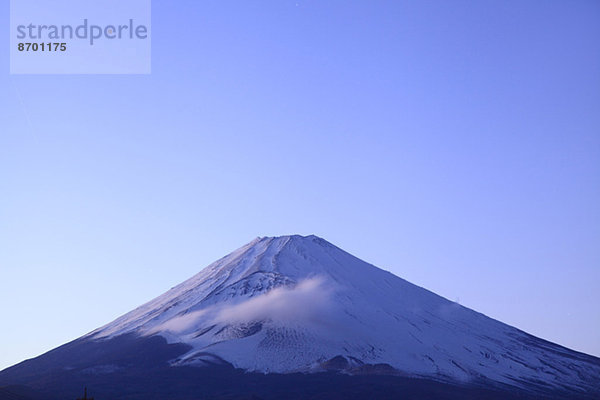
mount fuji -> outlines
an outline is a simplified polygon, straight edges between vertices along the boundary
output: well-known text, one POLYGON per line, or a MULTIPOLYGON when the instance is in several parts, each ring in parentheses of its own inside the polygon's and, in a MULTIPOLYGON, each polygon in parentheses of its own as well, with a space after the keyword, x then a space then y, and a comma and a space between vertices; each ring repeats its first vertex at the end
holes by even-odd
POLYGON ((0 372, 0 398, 47 399, 75 396, 84 385, 97 392, 96 398, 128 399, 149 398, 399 398, 465 399, 470 398, 508 399, 559 398, 587 399, 600 398, 600 359, 548 342, 448 300, 361 260, 317 236, 293 236, 258 238, 210 265, 196 275, 153 300, 78 339, 34 359, 28 360, 0 372))

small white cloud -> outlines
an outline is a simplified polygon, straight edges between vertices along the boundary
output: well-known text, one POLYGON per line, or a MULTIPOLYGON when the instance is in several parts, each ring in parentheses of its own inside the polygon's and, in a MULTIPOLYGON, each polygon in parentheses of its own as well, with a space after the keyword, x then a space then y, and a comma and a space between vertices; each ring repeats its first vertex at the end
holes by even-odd
POLYGON ((282 287, 276 288, 264 294, 239 304, 221 308, 214 319, 215 322, 240 323, 261 320, 286 321, 307 321, 321 319, 330 307, 331 288, 327 287, 323 278, 317 277, 302 281, 293 287, 282 287))
POLYGON ((206 314, 208 310, 204 309, 205 310, 201 310, 181 315, 176 316, 155 327, 155 328, 151 330, 151 333, 155 333, 161 331, 170 331, 174 333, 181 333, 189 329, 194 327, 200 318, 206 314))
POLYGON ((214 324, 221 324, 242 323, 267 320, 275 322, 312 322, 329 320, 327 316, 331 308, 331 299, 332 287, 321 277, 303 280, 293 287, 280 287, 273 289, 266 293, 249 299, 240 303, 231 305, 223 304, 216 304, 197 311, 182 315, 177 315, 151 328, 148 333, 170 332, 177 335, 195 332, 200 327, 205 327, 214 324))

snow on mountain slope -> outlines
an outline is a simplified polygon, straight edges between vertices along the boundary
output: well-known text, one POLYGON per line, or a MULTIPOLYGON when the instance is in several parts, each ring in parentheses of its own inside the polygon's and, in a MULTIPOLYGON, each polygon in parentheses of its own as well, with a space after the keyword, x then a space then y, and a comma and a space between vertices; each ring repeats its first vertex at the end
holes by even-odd
POLYGON ((465 381, 486 379, 517 386, 532 385, 580 390, 598 390, 600 379, 600 364, 598 359, 544 341, 450 301, 360 260, 318 237, 284 236, 273 238, 258 238, 209 266, 193 277, 155 299, 88 335, 89 339, 100 340, 130 333, 146 336, 159 334, 172 343, 182 342, 192 346, 192 350, 173 361, 172 365, 204 365, 224 360, 237 367, 252 371, 272 372, 317 371, 332 367, 349 370, 366 365, 388 364, 401 374, 465 381))

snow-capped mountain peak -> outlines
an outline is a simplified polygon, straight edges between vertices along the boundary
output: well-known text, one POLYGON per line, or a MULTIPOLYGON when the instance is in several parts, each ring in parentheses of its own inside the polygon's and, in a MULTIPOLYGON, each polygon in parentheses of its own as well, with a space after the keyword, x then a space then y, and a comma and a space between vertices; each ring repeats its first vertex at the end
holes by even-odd
POLYGON ((377 366, 397 374, 463 381, 488 380, 511 385, 534 384, 546 387, 577 389, 598 388, 600 369, 596 359, 539 339, 441 297, 356 258, 319 237, 294 235, 277 237, 259 237, 210 265, 191 278, 160 296, 88 335, 88 339, 104 340, 128 333, 144 336, 161 335, 171 343, 184 343, 191 346, 188 352, 171 361, 172 366, 209 364, 220 360, 250 371, 272 372, 319 371, 332 368, 357 374, 369 366, 377 366))

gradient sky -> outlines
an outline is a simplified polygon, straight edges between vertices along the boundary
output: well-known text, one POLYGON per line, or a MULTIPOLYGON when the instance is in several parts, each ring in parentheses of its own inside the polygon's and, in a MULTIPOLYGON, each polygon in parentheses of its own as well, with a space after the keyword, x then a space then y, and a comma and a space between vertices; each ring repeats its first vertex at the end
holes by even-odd
MULTIPOLYGON (((256 236, 315 233, 361 258, 450 299, 526 331, 574 349, 600 356, 600 40, 600 1, 494 1, 243 1, 153 0, 152 75, 89 76, 9 75, 8 40, 0 41, 0 201, 0 369, 79 337, 158 295, 256 236)), ((8 26, 8 0, 0 10, 0 26, 8 26)))

